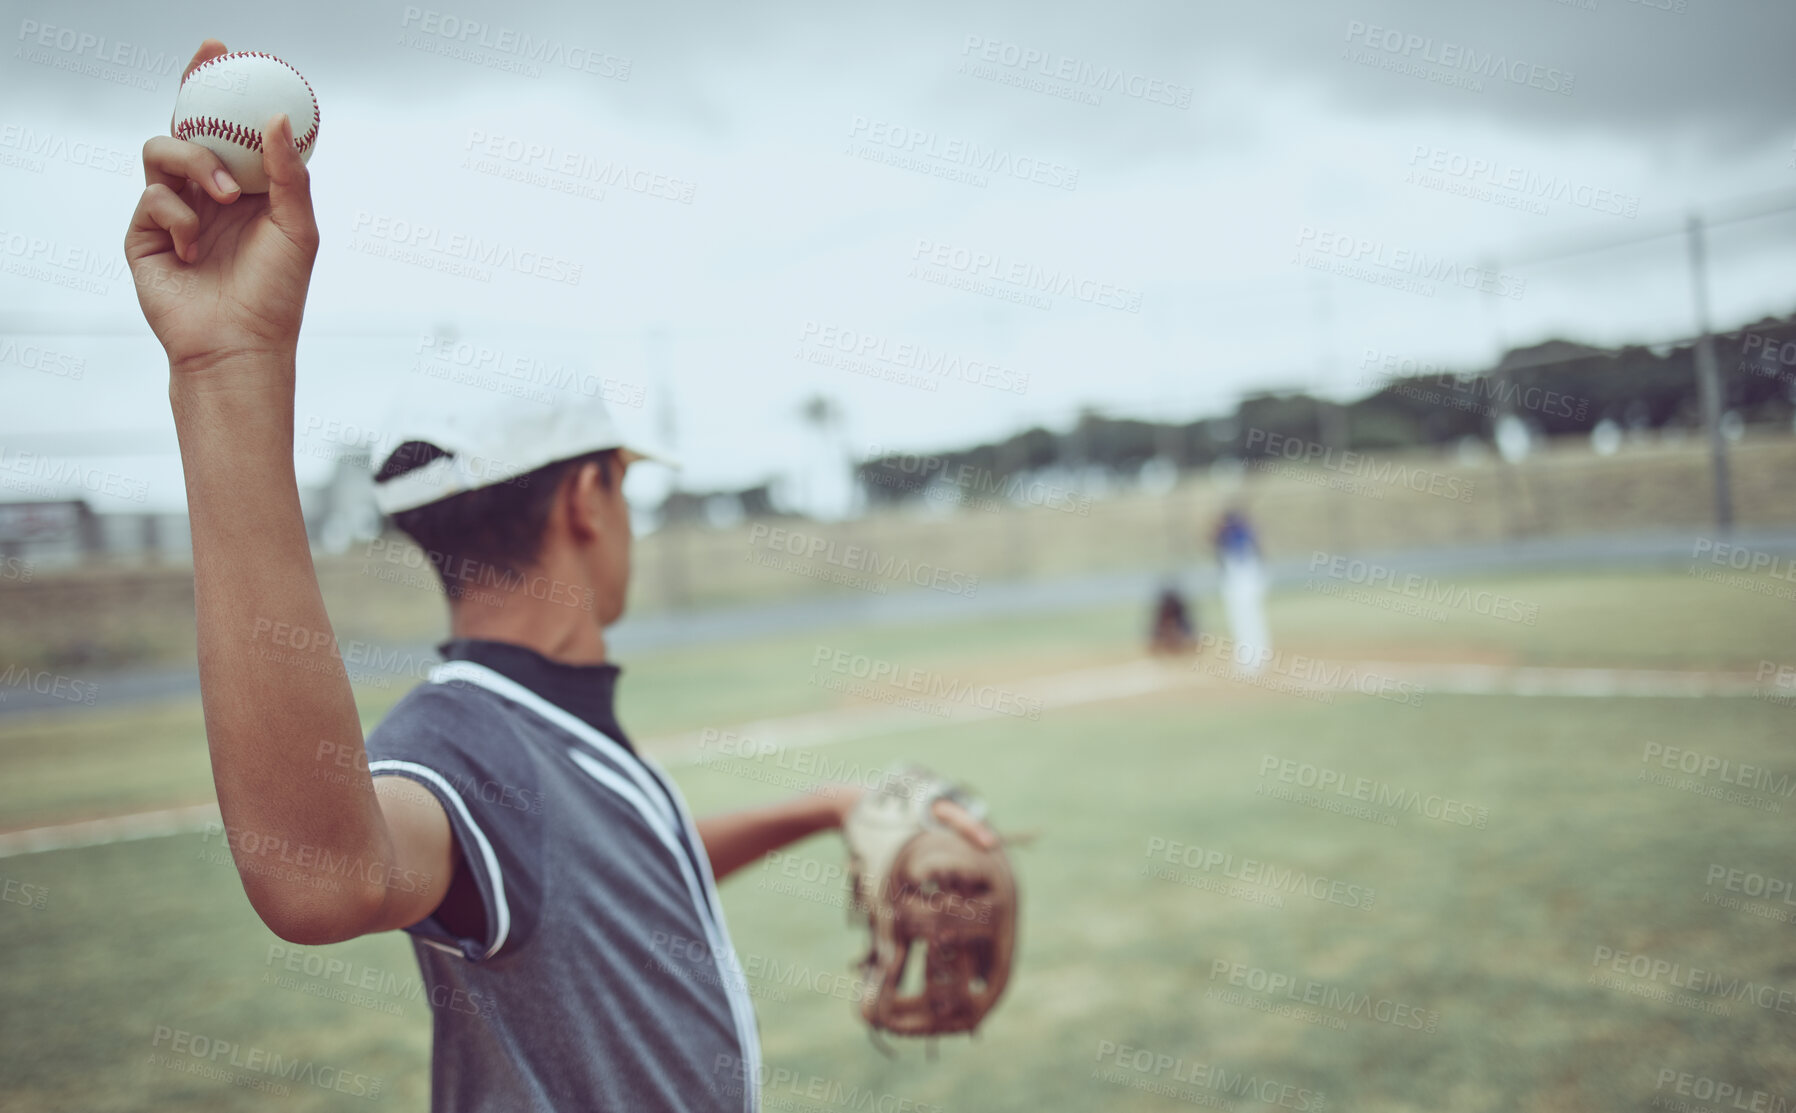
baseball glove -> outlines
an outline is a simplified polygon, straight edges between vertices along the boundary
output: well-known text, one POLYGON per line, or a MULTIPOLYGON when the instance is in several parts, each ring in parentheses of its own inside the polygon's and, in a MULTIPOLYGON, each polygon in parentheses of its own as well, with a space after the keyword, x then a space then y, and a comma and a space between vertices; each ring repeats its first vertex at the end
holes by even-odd
POLYGON ((911 1037, 973 1031, 996 1004, 1010 977, 1018 908, 1016 880, 1002 848, 983 849, 936 819, 932 809, 936 799, 952 799, 983 820, 984 803, 921 768, 911 767, 889 777, 880 788, 866 793, 844 821, 852 899, 851 922, 864 917, 871 934, 869 949, 859 964, 861 978, 860 1011, 873 1031, 911 1037))

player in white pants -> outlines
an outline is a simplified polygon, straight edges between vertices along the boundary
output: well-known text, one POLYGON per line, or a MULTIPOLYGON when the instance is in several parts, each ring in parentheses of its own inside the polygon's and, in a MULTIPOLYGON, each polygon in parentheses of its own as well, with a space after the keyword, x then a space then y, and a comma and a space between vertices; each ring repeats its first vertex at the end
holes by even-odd
POLYGON ((1264 608, 1267 580, 1257 539, 1243 514, 1237 509, 1229 509, 1223 516, 1213 538, 1220 567, 1221 592, 1230 635, 1234 643, 1233 655, 1237 669, 1248 676, 1257 674, 1271 655, 1270 635, 1264 608))

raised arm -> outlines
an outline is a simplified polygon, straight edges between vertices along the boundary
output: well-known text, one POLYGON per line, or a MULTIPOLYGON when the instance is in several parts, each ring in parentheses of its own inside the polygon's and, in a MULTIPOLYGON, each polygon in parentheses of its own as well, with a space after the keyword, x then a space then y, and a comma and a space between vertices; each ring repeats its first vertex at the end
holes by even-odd
MULTIPOLYGON (((312 565, 292 466, 296 343, 319 238, 311 205, 308 171, 293 146, 291 124, 283 115, 267 124, 264 166, 272 186, 267 195, 243 195, 215 154, 171 137, 154 137, 144 146, 145 187, 124 242, 143 312, 170 359, 169 392, 184 469, 193 543, 200 673, 208 746, 224 826, 246 893, 263 921, 285 940, 325 943, 413 923, 434 911, 451 881, 454 844, 445 814, 432 798, 387 777, 377 786, 368 774, 359 719, 312 565)), ((226 50, 208 39, 187 69, 226 50)))

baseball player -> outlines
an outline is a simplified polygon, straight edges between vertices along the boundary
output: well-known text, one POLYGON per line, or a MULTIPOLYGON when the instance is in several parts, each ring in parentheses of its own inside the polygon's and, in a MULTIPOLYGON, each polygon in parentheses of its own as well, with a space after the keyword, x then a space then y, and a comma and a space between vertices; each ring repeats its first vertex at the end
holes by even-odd
MULTIPOLYGON (((597 399, 562 408, 489 406, 476 415, 424 421, 378 465, 377 501, 430 555, 449 594, 451 637, 440 648, 445 660, 365 739, 312 566, 295 483, 293 441, 296 346, 319 236, 289 120, 277 116, 265 128, 268 194, 247 196, 208 149, 162 135, 144 145, 145 186, 124 241, 143 312, 166 352, 192 526, 201 685, 209 750, 222 818, 245 891, 260 918, 282 939, 313 946, 396 929, 410 933, 433 1008, 433 1110, 757 1110, 760 1061, 755 1019, 714 883, 776 848, 841 825, 864 791, 833 784, 785 803, 694 820, 670 778, 634 748, 613 714, 619 668, 607 659, 604 629, 622 613, 629 571, 630 522, 621 481, 641 455, 623 444, 597 399), (279 848, 280 869, 266 868, 268 848, 279 848)), ((974 846, 995 846, 995 835, 959 802, 940 792, 926 806, 974 846)), ((209 39, 187 68, 225 52, 209 39)))
POLYGON ((1238 508, 1230 508, 1223 514, 1213 535, 1213 542, 1220 569, 1221 590, 1229 629, 1235 643, 1233 653, 1237 671, 1245 675, 1256 675, 1271 656, 1270 633, 1265 614, 1266 576, 1259 542, 1243 511, 1238 508))

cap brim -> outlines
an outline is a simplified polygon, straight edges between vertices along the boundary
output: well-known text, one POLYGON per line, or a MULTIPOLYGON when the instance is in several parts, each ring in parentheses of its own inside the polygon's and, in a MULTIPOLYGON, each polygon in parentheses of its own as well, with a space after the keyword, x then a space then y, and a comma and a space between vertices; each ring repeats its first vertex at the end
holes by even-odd
MULTIPOLYGON (((464 457, 441 456, 420 467, 396 476, 384 483, 373 483, 375 505, 383 514, 392 515, 508 481, 523 472, 493 476, 470 477, 463 466, 464 457)), ((618 444, 610 447, 624 456, 626 464, 640 460, 650 461, 677 470, 682 465, 672 454, 618 444)), ((607 451, 601 447, 589 451, 607 451)))
POLYGON ((670 453, 659 451, 650 451, 630 445, 620 445, 618 449, 628 463, 643 461, 654 463, 679 471, 683 465, 679 458, 670 453))

